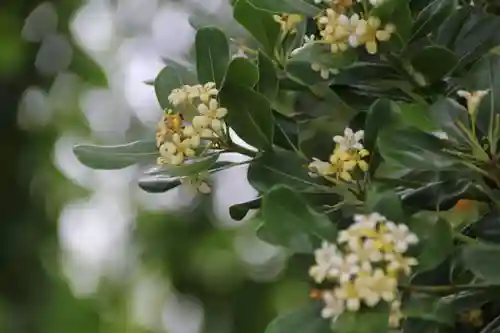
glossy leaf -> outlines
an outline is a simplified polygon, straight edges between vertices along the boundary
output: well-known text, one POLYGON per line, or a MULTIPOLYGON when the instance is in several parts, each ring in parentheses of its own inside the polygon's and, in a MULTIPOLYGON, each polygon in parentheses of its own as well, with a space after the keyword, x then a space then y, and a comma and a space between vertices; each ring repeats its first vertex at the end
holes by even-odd
POLYGON ((500 246, 480 244, 469 244, 463 248, 462 259, 467 268, 469 268, 477 277, 482 279, 489 283, 496 285, 500 285, 500 267, 498 264, 498 256, 500 256, 500 246))
POLYGON ((167 66, 160 71, 154 82, 154 86, 156 95, 159 103, 162 109, 168 109, 173 108, 169 101, 168 97, 173 89, 179 88, 182 84, 181 78, 173 67, 167 66))
POLYGON ((388 333, 389 309, 387 303, 381 303, 374 308, 365 308, 359 311, 353 312, 347 311, 340 315, 333 325, 333 332, 352 333, 388 333))
POLYGON ((278 92, 279 83, 276 70, 276 67, 273 61, 264 53, 259 51, 258 58, 258 70, 259 80, 257 84, 256 90, 268 98, 271 102, 275 100, 278 92))
POLYGON ((274 186, 280 184, 288 186, 298 191, 309 191, 313 192, 322 191, 317 179, 313 178, 309 176, 307 167, 308 161, 300 158, 296 153, 283 150, 277 150, 274 152, 266 153, 261 157, 251 162, 248 172, 248 180, 253 187, 260 192, 266 192, 274 186))
POLYGON ((259 72, 257 67, 249 60, 245 58, 241 57, 237 57, 230 62, 224 84, 237 84, 252 88, 256 85, 259 80, 259 72))
POLYGON ((331 331, 329 321, 320 317, 320 310, 323 305, 317 301, 304 307, 284 314, 274 319, 265 330, 265 333, 330 333, 331 331))
POLYGON ((226 119, 230 127, 247 143, 254 147, 264 149, 269 149, 272 147, 274 132, 273 120, 269 101, 262 95, 246 87, 234 84, 224 86, 220 93, 221 104, 229 110, 226 119))
POLYGON ((168 191, 182 184, 181 183, 180 177, 156 176, 145 176, 140 179, 139 180, 138 184, 140 188, 146 192, 151 193, 163 193, 168 191))
POLYGON ((104 146, 85 144, 76 145, 73 149, 75 155, 81 163, 91 168, 106 170, 121 169, 140 162, 153 162, 158 155, 158 149, 154 141, 136 141, 134 142, 122 145, 104 146))
POLYGON ((278 13, 294 13, 306 15, 310 17, 314 17, 320 13, 320 9, 314 6, 305 0, 282 0, 278 1, 270 0, 249 0, 250 3, 256 7, 262 9, 278 13))
POLYGON ((260 208, 262 199, 259 196, 259 198, 246 202, 238 204, 233 205, 229 207, 229 212, 231 217, 235 220, 239 221, 245 218, 245 217, 251 209, 256 209, 260 208))
POLYGON ((223 32, 216 28, 210 27, 206 27, 197 31, 195 40, 196 60, 198 79, 202 85, 208 82, 215 82, 217 86, 220 86, 225 76, 227 67, 229 62, 229 47, 227 39, 223 32))
POLYGON ((460 61, 455 54, 448 49, 438 46, 429 46, 417 51, 413 56, 411 60, 412 64, 417 71, 423 74, 428 81, 432 83, 441 80, 454 70, 460 61))
POLYGON ((419 242, 417 246, 419 249, 419 254, 417 257, 419 264, 416 269, 418 272, 422 272, 434 269, 444 261, 453 252, 453 236, 451 226, 444 220, 440 218, 435 214, 421 212, 413 216, 409 224, 409 228, 416 234, 419 239, 419 242))
POLYGON ((344 123, 333 117, 319 117, 299 123, 299 146, 301 150, 308 158, 318 158, 326 160, 333 151, 336 146, 332 138, 336 135, 343 135, 344 130, 348 123, 344 123), (324 143, 319 145, 318 142, 324 143))
POLYGON ((274 56, 274 48, 277 42, 280 31, 280 27, 278 23, 273 20, 272 13, 257 8, 248 0, 239 0, 234 7, 233 16, 243 27, 245 27, 254 38, 261 43, 265 52, 270 56, 274 56))
POLYGON ((444 144, 441 140, 431 135, 421 131, 412 129, 401 129, 399 130, 385 130, 380 133, 378 139, 378 146, 380 153, 384 159, 414 170, 444 170, 449 169, 457 165, 457 160, 451 156, 443 152, 444 144))
POLYGON ((365 146, 368 151, 373 151, 376 143, 376 140, 381 129, 386 128, 393 124, 396 118, 396 115, 400 112, 399 108, 397 104, 389 100, 384 98, 385 99, 379 99, 371 105, 371 106, 366 117, 364 128, 365 134, 364 140, 365 146))
POLYGON ((458 144, 467 144, 468 141, 467 136, 460 128, 458 124, 462 123, 466 128, 470 128, 470 122, 467 110, 456 101, 449 98, 442 98, 430 106, 429 115, 438 127, 448 134, 449 139, 458 144))
POLYGON ((392 191, 380 189, 376 186, 372 185, 368 191, 366 195, 365 202, 367 213, 377 212, 384 216, 390 220, 398 223, 398 221, 404 222, 404 214, 400 197, 396 193, 392 191))
POLYGON ((278 185, 270 190, 263 198, 261 214, 267 230, 272 236, 277 243, 276 245, 281 245, 295 253, 310 253, 321 244, 322 240, 334 241, 336 236, 336 228, 326 215, 320 214, 311 209, 304 199, 292 189, 282 185, 278 185))
POLYGON ((433 0, 424 8, 420 11, 416 19, 413 29, 413 33, 411 39, 414 40, 419 38, 424 37, 428 34, 436 31, 440 27, 442 23, 453 11, 457 5, 457 0, 433 0))
POLYGON ((403 314, 410 318, 424 319, 424 320, 437 322, 443 324, 450 325, 450 326, 454 324, 455 314, 451 305, 443 302, 442 303, 440 298, 421 294, 412 294, 409 299, 408 299, 403 302, 402 309, 403 314))

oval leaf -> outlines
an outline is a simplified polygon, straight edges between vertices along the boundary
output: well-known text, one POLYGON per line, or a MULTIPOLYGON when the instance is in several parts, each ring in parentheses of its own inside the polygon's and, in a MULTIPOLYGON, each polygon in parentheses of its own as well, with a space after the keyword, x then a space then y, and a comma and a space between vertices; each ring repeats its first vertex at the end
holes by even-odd
POLYGON ((238 84, 252 88, 255 86, 259 79, 259 71, 257 67, 249 60, 245 58, 241 57, 237 57, 230 62, 224 84, 238 84))
POLYGON ((202 84, 209 82, 215 82, 217 86, 220 86, 225 76, 227 67, 229 62, 229 47, 227 39, 223 32, 216 28, 210 27, 206 27, 201 29, 197 32, 195 40, 196 60, 198 79, 202 84))
POLYGON ((320 317, 320 310, 322 306, 319 302, 315 302, 303 308, 295 310, 280 316, 273 320, 266 329, 264 333, 330 333, 331 331, 329 321, 320 317))
POLYGON ((85 144, 76 145, 73 149, 76 156, 81 163, 91 168, 106 170, 121 169, 139 162, 152 161, 158 156, 158 150, 154 141, 136 141, 131 143, 122 145, 104 146, 85 144))

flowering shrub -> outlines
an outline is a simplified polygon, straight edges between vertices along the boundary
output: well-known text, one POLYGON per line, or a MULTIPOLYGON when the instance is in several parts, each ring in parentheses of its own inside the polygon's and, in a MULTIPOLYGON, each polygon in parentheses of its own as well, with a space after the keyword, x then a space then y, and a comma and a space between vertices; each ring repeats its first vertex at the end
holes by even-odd
POLYGON ((489 0, 476 5, 456 0, 234 0, 234 18, 248 32, 245 46, 216 27, 200 26, 195 39, 196 71, 172 63, 160 72, 153 85, 164 114, 153 137, 119 146, 76 145, 75 152, 82 163, 97 169, 118 169, 137 163, 155 165, 138 183, 147 192, 163 192, 183 184, 205 194, 210 192, 210 175, 238 164, 218 160, 224 153, 235 152, 249 156, 248 182, 260 193, 257 199, 230 207, 233 219, 243 219, 251 209, 257 211, 255 218, 262 222, 257 234, 265 241, 286 248, 291 256, 306 256, 310 261, 311 303, 275 319, 265 333, 440 332, 500 332, 500 266, 496 258, 500 253, 500 168, 498 143, 500 138, 500 56, 495 48, 500 45, 500 18, 490 11, 489 0), (254 149, 242 147, 234 139, 234 132, 254 149))

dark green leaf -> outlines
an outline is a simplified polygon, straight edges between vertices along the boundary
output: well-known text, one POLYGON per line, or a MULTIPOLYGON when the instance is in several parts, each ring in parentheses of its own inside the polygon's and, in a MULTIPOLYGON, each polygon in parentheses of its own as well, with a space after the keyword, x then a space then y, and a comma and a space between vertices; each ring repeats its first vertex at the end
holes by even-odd
POLYGON ((323 67, 330 68, 341 69, 351 65, 355 62, 357 58, 357 54, 354 50, 350 49, 344 52, 332 54, 329 49, 329 48, 324 45, 320 44, 310 44, 302 47, 298 50, 292 55, 290 60, 293 62, 307 62, 311 64, 314 63, 322 65, 323 67))
POLYGON ((417 257, 419 264, 416 269, 418 272, 422 272, 434 269, 445 260, 453 252, 453 236, 451 228, 448 222, 438 217, 437 214, 427 213, 422 212, 413 216, 409 225, 410 230, 416 234, 419 239, 418 248, 420 248, 419 254, 417 257))
POLYGON ((376 212, 397 223, 404 221, 404 214, 400 197, 396 193, 392 191, 379 189, 376 185, 372 185, 367 192, 365 201, 365 205, 368 213, 376 212))
POLYGON ((319 85, 310 87, 311 92, 317 97, 319 98, 319 103, 329 108, 330 112, 323 114, 335 117, 340 123, 349 122, 357 115, 358 111, 352 108, 348 105, 331 89, 328 86, 319 85))
POLYGON ((298 191, 309 191, 313 192, 318 191, 317 187, 320 186, 315 179, 309 176, 307 167, 308 161, 301 159, 298 155, 293 152, 282 150, 277 150, 274 152, 266 153, 261 157, 251 162, 248 172, 248 179, 251 185, 259 192, 266 192, 274 186, 280 184, 286 185, 298 191))
POLYGON ((241 57, 235 57, 230 63, 227 72, 224 84, 237 84, 252 88, 255 86, 259 79, 259 72, 257 67, 249 60, 245 58, 241 57))
POLYGON ((76 156, 81 163, 91 168, 96 169, 110 170, 115 169, 121 169, 140 162, 149 161, 153 161, 158 155, 158 150, 154 141, 136 141, 134 142, 122 145, 104 146, 85 144, 76 145, 73 149, 76 156))
POLYGON ((197 77, 195 66, 190 64, 183 64, 175 60, 167 58, 163 58, 163 60, 167 66, 173 68, 177 74, 180 79, 182 85, 194 85, 199 83, 197 77))
POLYGON ((168 109, 172 107, 168 99, 168 97, 173 89, 179 88, 182 84, 181 80, 175 69, 171 67, 167 66, 160 71, 154 82, 154 86, 156 95, 159 103, 162 109, 168 109))
POLYGON ((229 62, 229 47, 227 39, 223 32, 216 28, 210 27, 206 27, 197 31, 195 42, 196 55, 196 59, 198 79, 202 84, 209 82, 215 82, 217 86, 220 86, 225 76, 227 67, 229 62))
POLYGON ((387 64, 383 63, 357 62, 342 71, 334 77, 334 83, 340 85, 356 85, 362 83, 373 82, 377 82, 381 80, 395 79, 399 79, 400 77, 397 71, 392 67, 387 64))
POLYGON ((457 0, 433 0, 421 11, 419 13, 416 19, 413 30, 412 40, 424 37, 428 34, 436 31, 440 27, 443 22, 453 11, 457 6, 457 0))
POLYGON ((340 333, 388 333, 389 309, 387 303, 382 303, 374 308, 367 308, 360 311, 352 312, 346 311, 336 320, 333 326, 333 331, 340 333))
POLYGON ((443 141, 429 134, 415 129, 409 129, 389 130, 385 130, 380 133, 378 139, 378 146, 380 153, 385 160, 404 166, 412 170, 443 170, 450 169, 457 165, 457 160, 451 156, 443 152, 444 145, 443 141))
POLYGON ((432 83, 440 80, 452 72, 454 68, 458 65, 458 59, 456 55, 448 49, 438 46, 429 46, 419 50, 419 51, 414 54, 411 60, 412 64, 417 71, 423 74, 428 81, 432 83))
POLYGON ((251 4, 261 9, 278 13, 291 13, 302 14, 306 15, 310 17, 314 17, 320 13, 320 9, 316 7, 304 0, 282 0, 278 1, 272 0, 250 0, 251 4))
POLYGON ((443 98, 432 104, 429 110, 429 115, 436 125, 448 134, 450 140, 458 144, 466 144, 468 141, 466 134, 457 125, 460 121, 466 128, 470 128, 468 112, 465 108, 454 100, 447 98, 443 98))
POLYGON ((402 307, 402 311, 404 315, 410 318, 416 318, 448 325, 454 325, 455 315, 451 305, 440 301, 440 298, 431 296, 413 293, 410 298, 404 301, 402 307))
POLYGON ((276 68, 274 62, 266 55, 263 52, 259 51, 258 56, 258 62, 259 80, 257 84, 256 90, 268 98, 269 101, 274 101, 278 92, 279 82, 277 76, 276 68))
POLYGON ((388 99, 382 98, 373 103, 370 108, 366 117, 364 129, 365 134, 364 142, 367 150, 372 152, 375 147, 377 137, 379 132, 382 128, 386 128, 392 124, 396 118, 396 114, 401 111, 400 110, 397 104, 393 102, 388 99))
POLYGON ((181 183, 180 177, 156 176, 146 176, 139 179, 138 183, 140 188, 145 191, 149 193, 163 193, 168 191, 182 184, 181 183))
POLYGON ((496 285, 500 285, 500 265, 498 265, 498 256, 500 256, 500 246, 480 244, 469 244, 463 248, 462 257, 464 264, 478 277, 485 280, 489 283, 496 285))
POLYGON ((248 213, 251 209, 256 209, 260 208, 261 204, 261 199, 259 196, 259 198, 243 203, 233 205, 229 207, 230 216, 235 220, 239 221, 243 219, 248 213))
POLYGON ((348 123, 343 123, 335 118, 333 117, 319 117, 314 119, 305 121, 299 123, 299 143, 301 151, 309 158, 319 158, 323 160, 327 160, 329 156, 333 151, 335 144, 332 139, 336 135, 343 135, 344 130, 348 123), (320 142, 323 144, 318 144, 320 142))
POLYGON ((253 37, 262 44, 265 52, 270 56, 274 56, 274 48, 277 42, 278 37, 280 33, 280 27, 278 23, 273 20, 272 13, 259 9, 253 5, 247 0, 239 0, 234 7, 233 15, 235 19, 252 34, 253 37))
POLYGON ((220 93, 221 104, 228 109, 228 114, 226 119, 228 123, 244 141, 254 147, 264 149, 268 149, 272 146, 274 131, 273 120, 269 101, 262 95, 246 87, 234 84, 224 86, 220 93))
POLYGON ((277 244, 285 247, 295 253, 310 253, 321 244, 322 240, 334 241, 336 236, 336 229, 327 216, 316 212, 310 208, 304 199, 292 189, 282 185, 275 186, 264 196, 262 206, 262 216, 267 230, 277 242, 277 244))
POLYGON ((264 333, 330 333, 331 331, 329 321, 320 317, 320 310, 323 306, 320 302, 315 302, 303 308, 282 315, 273 320, 266 329, 264 333))

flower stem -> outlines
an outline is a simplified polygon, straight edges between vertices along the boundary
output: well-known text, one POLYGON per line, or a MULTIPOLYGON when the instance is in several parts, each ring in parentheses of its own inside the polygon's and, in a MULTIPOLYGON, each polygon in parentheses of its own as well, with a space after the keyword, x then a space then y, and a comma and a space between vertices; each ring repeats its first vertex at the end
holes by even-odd
POLYGON ((257 153, 258 152, 253 151, 243 147, 233 143, 228 147, 228 151, 238 153, 251 157, 256 157, 257 153))

